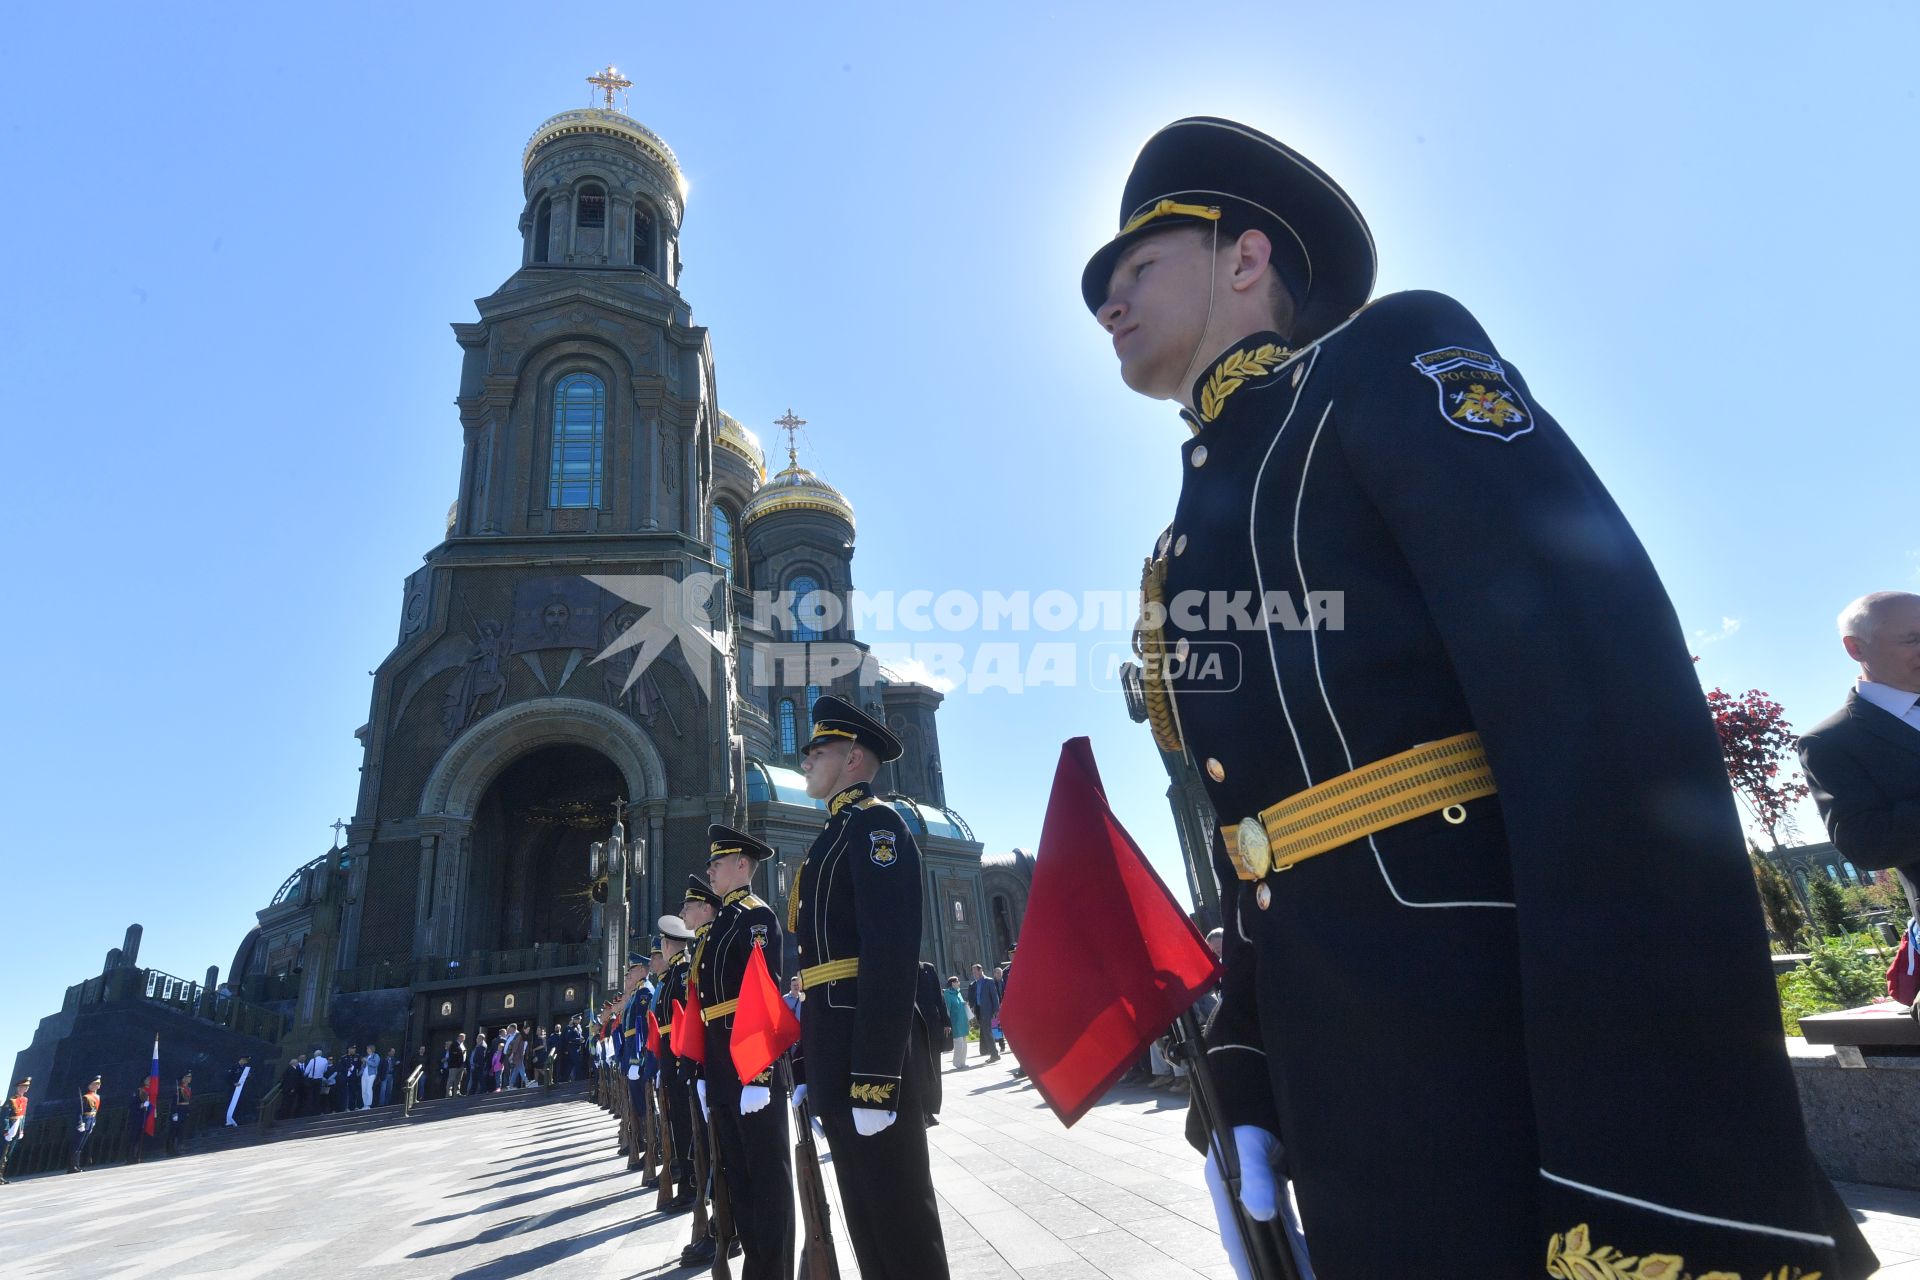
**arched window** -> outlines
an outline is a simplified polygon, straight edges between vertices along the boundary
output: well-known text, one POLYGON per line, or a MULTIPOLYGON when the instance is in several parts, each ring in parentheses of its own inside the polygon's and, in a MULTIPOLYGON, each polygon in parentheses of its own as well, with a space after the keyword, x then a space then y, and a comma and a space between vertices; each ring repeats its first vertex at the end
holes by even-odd
POLYGON ((781 751, 783 755, 791 756, 797 752, 797 741, 795 707, 792 699, 788 698, 780 700, 778 712, 778 728, 781 751))
POLYGON ((538 207, 533 232, 533 243, 532 262, 537 263, 547 263, 549 259, 549 251, 551 235, 551 197, 542 199, 538 207))
POLYGON ((552 417, 552 443, 549 501, 551 508, 600 506, 606 411, 606 392, 600 379, 590 374, 576 373, 563 377, 555 388, 552 417))
POLYGON ((581 189, 576 199, 576 227, 580 229, 603 228, 606 222, 607 199, 604 188, 597 185, 589 185, 581 189))
POLYGON ((1825 867, 1825 871, 1828 878, 1833 881, 1838 882, 1839 876, 1837 869, 1834 864, 1828 863, 1825 867))
POLYGON ((733 563, 731 517, 723 506, 716 504, 712 508, 712 539, 715 561, 731 579, 733 563))
POLYGON ((632 260, 634 265, 658 273, 654 236, 654 219, 650 209, 644 202, 636 202, 633 214, 632 260))
POLYGON ((823 602, 820 598, 819 584, 812 577, 803 575, 790 580, 789 587, 793 601, 795 624, 790 638, 794 641, 812 641, 824 639, 824 634, 820 628, 823 602))
POLYGON ((805 690, 805 705, 807 712, 807 724, 809 735, 811 735, 813 722, 812 709, 820 696, 820 686, 809 684, 805 690))
POLYGON ((1861 883, 1861 879, 1854 864, 1849 861, 1843 862, 1843 868, 1848 882, 1855 884, 1861 883))

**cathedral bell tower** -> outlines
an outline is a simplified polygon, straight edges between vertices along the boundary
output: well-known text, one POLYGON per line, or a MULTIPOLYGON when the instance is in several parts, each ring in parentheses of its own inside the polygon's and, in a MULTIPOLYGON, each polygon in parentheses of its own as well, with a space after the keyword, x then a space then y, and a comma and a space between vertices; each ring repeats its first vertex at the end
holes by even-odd
POLYGON ((697 491, 706 481, 712 374, 708 341, 677 289, 685 185, 676 156, 657 134, 613 106, 615 95, 629 84, 612 67, 590 79, 606 102, 560 113, 541 124, 523 150, 522 267, 479 306, 480 322, 452 326, 465 355, 458 400, 466 445, 459 496, 449 525, 452 538, 669 531, 704 537, 704 519, 697 491))
POLYGON ((591 939, 604 937, 605 847, 618 821, 628 834, 631 920, 651 920, 666 906, 667 886, 704 865, 706 824, 733 816, 734 739, 726 589, 733 534, 719 490, 747 492, 736 436, 716 407, 711 342, 678 289, 685 185, 672 149, 615 103, 629 83, 612 68, 590 78, 594 100, 542 122, 524 148, 518 267, 453 333, 464 354, 456 400, 463 459, 445 537, 407 578, 396 646, 375 673, 355 820, 350 824, 329 1025, 343 1041, 395 1034, 416 1045, 531 1016, 543 1022, 585 1007, 598 964, 591 939), (727 483, 715 488, 716 444, 727 483))

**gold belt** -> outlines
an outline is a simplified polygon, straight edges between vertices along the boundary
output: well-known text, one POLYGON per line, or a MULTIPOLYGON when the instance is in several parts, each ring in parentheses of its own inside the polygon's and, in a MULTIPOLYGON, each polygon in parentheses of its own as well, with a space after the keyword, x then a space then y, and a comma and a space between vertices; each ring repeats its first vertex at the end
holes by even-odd
POLYGON ((1284 870, 1310 858, 1426 814, 1445 810, 1449 822, 1463 821, 1452 812, 1468 800, 1495 794, 1497 787, 1478 733, 1470 732, 1422 745, 1364 766, 1292 795, 1234 826, 1221 828, 1227 854, 1242 880, 1259 880, 1272 870, 1284 870))
POLYGON ((859 968, 858 956, 802 968, 799 974, 803 991, 816 986, 857 975, 859 968))
POLYGON ((700 1011, 704 1024, 709 1024, 719 1017, 723 1017, 734 1012, 740 1001, 736 998, 731 1000, 724 1001, 709 1008, 703 1007, 700 1011))

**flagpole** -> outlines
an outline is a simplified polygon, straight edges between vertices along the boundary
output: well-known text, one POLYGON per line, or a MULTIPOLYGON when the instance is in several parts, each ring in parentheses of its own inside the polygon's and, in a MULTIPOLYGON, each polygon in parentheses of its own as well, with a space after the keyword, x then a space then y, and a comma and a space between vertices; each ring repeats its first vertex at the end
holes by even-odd
MULTIPOLYGON (((1230 1202, 1230 1210, 1254 1280, 1303 1280, 1293 1249, 1289 1229, 1279 1209, 1274 1220, 1265 1222, 1252 1218, 1240 1200, 1242 1179, 1236 1142, 1226 1122, 1208 1060, 1198 1021, 1190 1006, 1174 1023, 1185 1054, 1191 1089, 1190 1101, 1205 1129, 1230 1202)), ((1276 1203, 1287 1195, 1285 1181, 1276 1177, 1276 1203)))

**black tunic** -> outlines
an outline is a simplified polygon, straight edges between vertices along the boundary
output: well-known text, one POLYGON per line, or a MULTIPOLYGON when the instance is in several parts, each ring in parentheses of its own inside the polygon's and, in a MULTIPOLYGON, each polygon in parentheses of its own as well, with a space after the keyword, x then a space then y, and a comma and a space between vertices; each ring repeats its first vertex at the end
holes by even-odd
POLYGON ((1652 564, 1598 479, 1464 308, 1440 294, 1391 295, 1289 359, 1273 333, 1248 338, 1201 375, 1175 520, 1162 539, 1169 649, 1188 641, 1190 669, 1171 676, 1177 728, 1221 822, 1230 827, 1297 791, 1420 744, 1477 730, 1500 792, 1468 803, 1459 824, 1432 813, 1254 881, 1241 880, 1213 838, 1227 924, 1226 983, 1208 1038, 1233 1122, 1277 1126, 1296 1182, 1308 1246, 1321 1280, 1411 1276, 1533 1277, 1613 1249, 1626 1258, 1677 1254, 1691 1273, 1864 1275, 1865 1244, 1808 1152, 1741 830, 1685 640, 1652 564))

